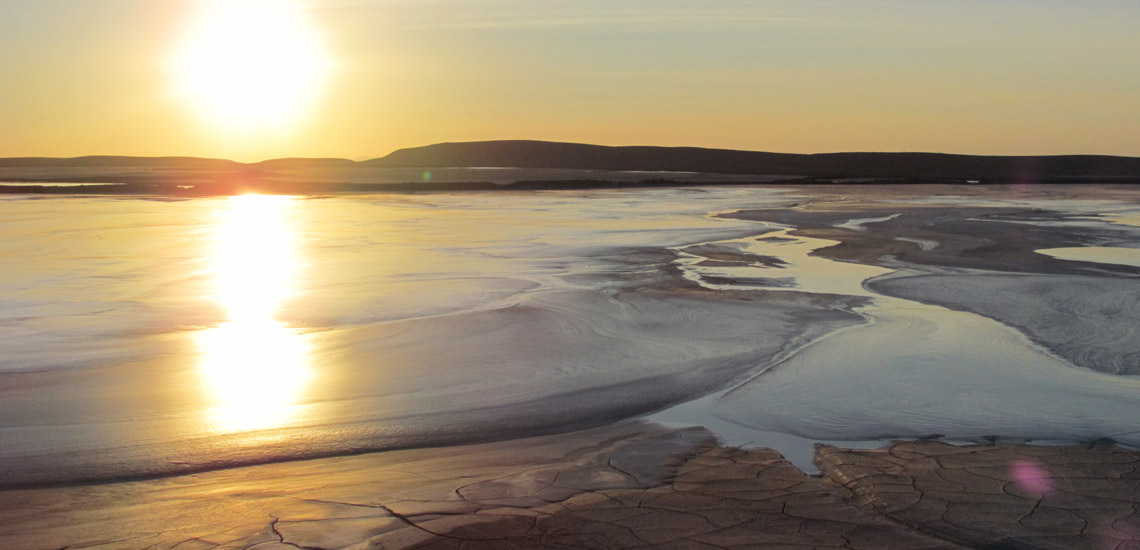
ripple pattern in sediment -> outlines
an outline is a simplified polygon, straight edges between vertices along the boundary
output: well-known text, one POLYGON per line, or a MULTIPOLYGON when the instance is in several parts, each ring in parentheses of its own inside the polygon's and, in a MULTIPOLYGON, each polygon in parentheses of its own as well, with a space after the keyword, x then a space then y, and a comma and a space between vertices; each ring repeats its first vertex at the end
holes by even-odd
POLYGON ((812 439, 875 439, 941 436, 959 440, 977 440, 988 436, 1018 440, 1094 440, 1107 437, 1131 445, 1140 444, 1135 418, 1140 418, 1140 381, 1077 369, 1037 348, 1016 330, 978 315, 893 300, 889 306, 873 308, 871 324, 846 328, 817 341, 778 366, 727 394, 714 405, 713 414, 745 426, 788 433, 812 439))
POLYGON ((978 313, 1022 330, 1034 341, 1077 366, 1112 374, 1140 375, 1140 279, 1132 278, 1065 275, 970 274, 966 275, 930 275, 894 278, 870 281, 868 287, 883 294, 978 313))

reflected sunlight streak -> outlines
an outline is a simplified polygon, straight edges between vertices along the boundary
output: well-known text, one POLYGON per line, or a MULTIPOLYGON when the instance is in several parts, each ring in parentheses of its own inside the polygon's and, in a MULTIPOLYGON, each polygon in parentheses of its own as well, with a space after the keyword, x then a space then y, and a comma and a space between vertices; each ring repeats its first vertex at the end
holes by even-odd
POLYGON ((217 302, 226 308, 228 320, 223 325, 199 332, 198 343, 202 354, 200 366, 206 393, 212 403, 210 415, 214 430, 225 432, 256 430, 278 427, 298 419, 301 409, 299 402, 312 375, 309 359, 309 345, 304 335, 274 318, 289 295, 298 265, 295 237, 288 214, 292 201, 291 197, 246 195, 231 198, 227 209, 220 212, 215 234, 212 264, 217 302))

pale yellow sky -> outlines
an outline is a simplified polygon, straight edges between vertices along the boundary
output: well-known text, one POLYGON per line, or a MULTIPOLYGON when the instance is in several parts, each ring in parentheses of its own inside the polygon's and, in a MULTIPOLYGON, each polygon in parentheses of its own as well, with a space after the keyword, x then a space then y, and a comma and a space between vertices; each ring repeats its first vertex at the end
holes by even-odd
POLYGON ((619 145, 685 145, 793 152, 868 151, 931 151, 988 154, 1090 153, 1140 155, 1140 85, 1140 3, 1129 1, 981 0, 799 0, 719 1, 365 0, 303 1, 281 22, 256 10, 285 2, 229 1, 226 6, 248 6, 260 23, 234 18, 242 36, 265 47, 251 52, 220 30, 209 1, 137 0, 0 0, 0 156, 185 155, 255 160, 289 156, 379 157, 397 148, 438 142, 492 139, 537 139, 619 145), (229 72, 189 77, 187 54, 197 60, 199 72, 225 66, 229 72))

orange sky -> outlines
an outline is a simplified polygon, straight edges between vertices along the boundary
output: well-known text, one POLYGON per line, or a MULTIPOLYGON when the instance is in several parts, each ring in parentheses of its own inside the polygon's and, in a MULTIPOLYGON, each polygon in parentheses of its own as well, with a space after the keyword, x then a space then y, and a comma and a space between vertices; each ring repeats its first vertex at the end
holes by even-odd
POLYGON ((1057 1, 814 0, 706 1, 653 0, 552 2, 511 0, 365 0, 224 2, 245 11, 234 16, 210 1, 124 0, 0 0, 0 156, 189 155, 253 160, 289 156, 379 157, 397 148, 446 141, 494 139, 538 139, 609 144, 688 145, 793 152, 866 151, 935 151, 984 154, 1140 153, 1140 33, 1134 32, 1140 9, 1136 1, 1057 1))

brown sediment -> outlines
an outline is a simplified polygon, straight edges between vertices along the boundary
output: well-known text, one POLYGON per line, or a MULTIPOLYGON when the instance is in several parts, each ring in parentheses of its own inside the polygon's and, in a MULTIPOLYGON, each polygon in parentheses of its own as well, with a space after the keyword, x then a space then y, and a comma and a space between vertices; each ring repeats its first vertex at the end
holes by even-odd
POLYGON ((855 204, 812 203, 795 209, 748 210, 725 215, 730 218, 772 222, 794 226, 796 235, 838 241, 835 245, 818 250, 816 254, 832 259, 876 265, 901 262, 934 267, 980 269, 1005 272, 1062 274, 1115 273, 1126 275, 1140 274, 1140 269, 1130 266, 1087 263, 1061 260, 1035 252, 1036 249, 1089 245, 1128 238, 1125 230, 1083 228, 1079 232, 1069 228, 1030 224, 1063 221, 1072 218, 1062 213, 1029 208, 985 207, 956 207, 904 204, 880 205, 863 203, 855 204), (894 218, 874 223, 873 230, 862 231, 834 226, 853 218, 873 218, 894 216, 894 218), (938 245, 927 249, 912 241, 899 238, 929 241, 938 245))
POLYGON ((739 267, 754 266, 779 268, 787 264, 783 260, 774 257, 754 254, 724 244, 701 244, 682 248, 680 251, 686 254, 706 258, 697 264, 704 266, 739 267))
POLYGON ((561 502, 531 509, 535 514, 487 522, 465 520, 439 536, 413 547, 425 549, 456 549, 472 547, 469 541, 479 541, 485 548, 524 548, 547 549, 702 548, 717 549, 770 547, 791 548, 856 548, 909 549, 960 548, 956 544, 923 535, 857 510, 844 499, 841 493, 817 478, 808 477, 770 449, 748 450, 716 446, 696 454, 675 470, 670 482, 654 487, 583 492, 561 502))
POLYGON ((817 462, 825 475, 853 493, 853 504, 866 511, 933 536, 980 548, 1133 548, 1140 544, 1140 453, 1105 444, 1077 446, 994 445, 956 446, 930 441, 901 442, 882 450, 851 450, 821 445, 817 452, 817 462))
POLYGON ((981 199, 1021 199, 1026 198, 1052 200, 1077 200, 1094 198, 1100 200, 1136 200, 1138 190, 1134 184, 1092 184, 1082 185, 1045 183, 1029 185, 1003 184, 977 185, 946 183, 918 183, 920 184, 846 185, 842 184, 800 185, 791 184, 786 186, 813 197, 812 204, 825 201, 829 204, 849 204, 868 203, 868 209, 886 203, 905 203, 912 200, 936 197, 967 197, 981 199))
POLYGON ((1052 447, 1021 445, 953 446, 927 441, 900 443, 883 450, 851 450, 820 446, 817 459, 826 477, 808 477, 772 450, 722 447, 701 429, 672 430, 648 423, 632 422, 580 433, 460 447, 402 451, 249 467, 164 479, 100 485, 0 492, 0 547, 15 550, 71 548, 129 549, 216 548, 234 549, 559 548, 836 548, 1085 547, 1122 548, 1140 539, 1140 453, 1107 445, 1052 447), (1026 464, 1047 475, 1048 492, 1040 493, 1040 485, 1018 486, 1018 466, 1026 464))
POLYGON ((951 548, 955 546, 919 535, 859 511, 819 479, 806 476, 772 451, 720 447, 703 429, 671 430, 647 423, 628 423, 608 428, 564 436, 441 449, 427 449, 249 467, 166 479, 88 486, 0 492, 5 521, 0 527, 0 546, 12 550, 81 547, 129 549, 160 548, 624 548, 647 545, 726 548, 770 544, 841 547, 848 544, 893 548, 951 548))
POLYGON ((537 515, 533 510, 589 491, 646 488, 661 485, 669 471, 680 465, 687 457, 714 446, 711 437, 702 430, 671 430, 647 423, 627 422, 598 430, 477 445, 399 451, 252 466, 158 479, 78 486, 0 491, 0 548, 15 550, 74 548, 132 549, 189 548, 341 548, 383 539, 385 549, 406 547, 463 526, 537 515))
POLYGON ((911 268, 911 276, 869 280, 864 286, 876 293, 980 314, 1020 330, 1036 343, 1080 367, 1116 374, 1140 373, 1140 350, 1134 337, 1139 269, 1135 266, 1065 260, 1039 253, 1035 250, 1073 246, 1134 246, 1138 234, 1135 228, 1107 223, 1093 225, 1078 207, 1065 212, 1066 200, 1098 198, 1135 203, 1140 197, 1136 188, 1087 188, 1056 186, 1030 187, 971 187, 889 186, 855 194, 851 187, 814 190, 810 199, 786 209, 745 210, 726 215, 735 218, 779 223, 795 227, 791 234, 837 241, 835 245, 816 250, 813 254, 837 260, 896 268, 911 268), (1058 211, 1025 206, 956 206, 907 203, 908 199, 921 199, 940 194, 966 196, 972 199, 1056 199, 1058 211), (841 227, 852 219, 877 220, 863 228, 841 227))

